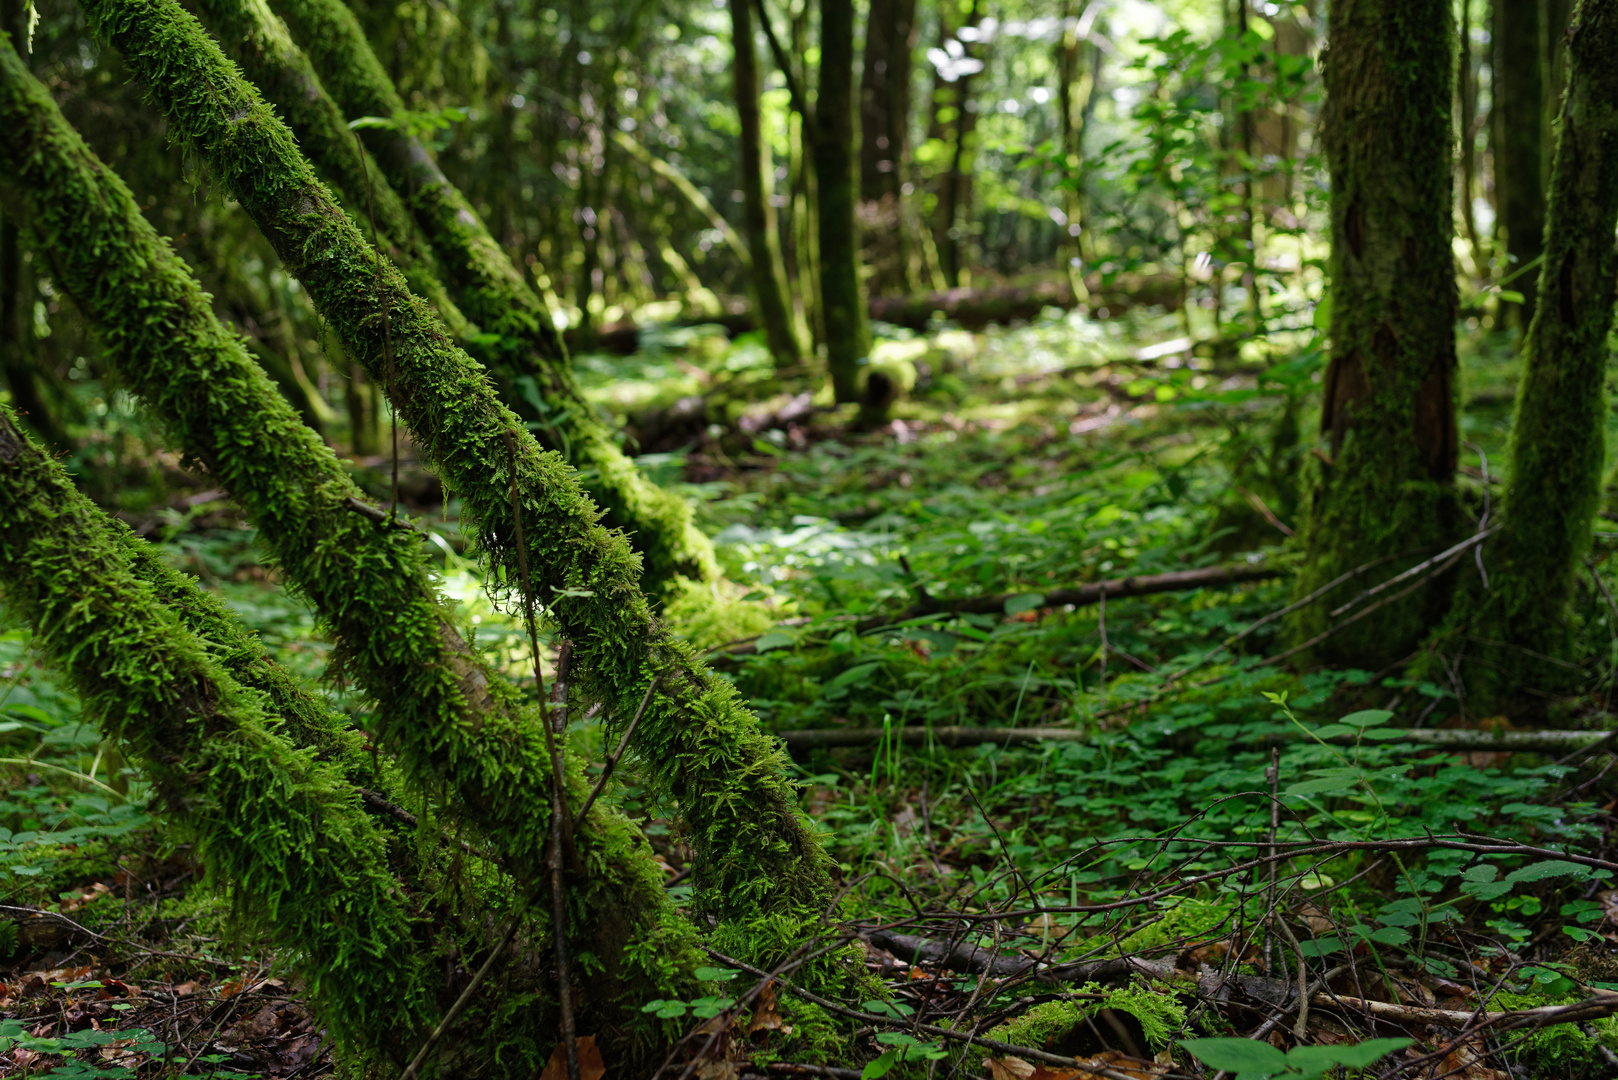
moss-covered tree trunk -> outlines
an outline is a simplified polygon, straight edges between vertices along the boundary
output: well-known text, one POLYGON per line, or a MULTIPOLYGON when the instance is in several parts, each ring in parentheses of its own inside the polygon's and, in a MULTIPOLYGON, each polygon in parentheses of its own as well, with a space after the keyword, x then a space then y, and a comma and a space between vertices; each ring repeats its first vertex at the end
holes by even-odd
POLYGON ((263 0, 204 0, 198 5, 214 25, 214 29, 261 92, 281 110, 284 118, 299 138, 301 150, 317 165, 343 206, 369 236, 373 219, 379 246, 404 274, 413 291, 430 301, 456 339, 466 343, 476 332, 443 286, 433 253, 422 243, 407 208, 347 126, 344 117, 320 83, 302 51, 294 44, 283 22, 270 11, 263 0))
MULTIPOLYGON (((1503 230, 1508 261, 1502 276, 1520 271, 1541 254, 1545 222, 1544 167, 1546 156, 1544 130, 1545 106, 1541 0, 1493 0, 1493 74, 1494 170, 1499 227, 1503 230)), ((1530 270, 1517 277, 1509 287, 1523 294, 1523 304, 1502 304, 1504 317, 1526 330, 1535 308, 1537 270, 1530 270)))
MULTIPOLYGON (((1331 171, 1330 360, 1323 385, 1321 467, 1306 535, 1307 564, 1298 587, 1304 593, 1373 558, 1451 540, 1461 526, 1452 487, 1457 455, 1454 320, 1457 293, 1450 240, 1453 232, 1451 96, 1453 25, 1448 0, 1334 0, 1330 11, 1331 39, 1324 61, 1325 104, 1323 135, 1331 171)), ((1442 610, 1445 596, 1433 587, 1382 610, 1328 641, 1322 655, 1355 663, 1380 664, 1407 654, 1442 610)), ((1331 599, 1304 612, 1299 627, 1308 635, 1320 629, 1331 599)))
MULTIPOLYGON (((508 599, 519 576, 510 494, 514 463, 535 596, 572 644, 578 701, 600 703, 611 722, 627 721, 654 680, 658 687, 634 742, 652 788, 675 799, 692 835, 700 906, 719 916, 814 909, 827 889, 824 854, 799 810, 778 743, 764 734, 729 684, 716 678, 655 620, 637 582, 638 561, 622 536, 596 525, 597 511, 558 455, 541 452, 516 416, 501 405, 481 366, 460 350, 387 262, 377 281, 375 255, 297 150, 290 133, 196 23, 171 0, 96 0, 86 5, 94 25, 116 45, 162 107, 176 136, 188 140, 255 221, 352 354, 380 384, 393 356, 392 401, 424 457, 463 502, 463 522, 508 599), (377 302, 387 305, 389 332, 385 343, 377 302)), ((193 373, 185 395, 172 388, 182 356, 138 388, 157 404, 190 413, 187 435, 218 456, 216 470, 275 545, 283 531, 303 543, 281 559, 344 637, 348 660, 369 691, 391 704, 382 713, 402 748, 466 788, 464 799, 496 842, 537 861, 544 834, 526 805, 539 755, 504 686, 492 682, 440 611, 418 615, 424 570, 414 541, 344 509, 349 487, 334 459, 321 465, 308 430, 278 419, 269 428, 258 389, 250 405, 234 399, 234 379, 205 395, 193 373)), ((94 289, 106 289, 91 266, 84 267, 94 289)), ((120 319, 102 320, 121 334, 120 319)))
MULTIPOLYGON (((622 527, 644 559, 646 587, 657 595, 677 585, 677 578, 709 583, 719 576, 709 539, 695 526, 690 505, 682 498, 651 483, 625 455, 578 390, 550 313, 459 191, 444 176, 430 153, 402 126, 365 127, 361 133, 384 174, 374 182, 389 184, 403 199, 438 258, 460 310, 496 340, 479 355, 488 362, 506 405, 534 424, 547 446, 588 472, 590 488, 606 511, 608 525, 622 527)), ((405 108, 393 84, 366 41, 357 20, 341 0, 289 0, 278 9, 289 20, 321 81, 309 86, 298 56, 291 76, 266 77, 272 97, 292 118, 326 126, 333 115, 369 116, 391 121, 405 108), (273 95, 297 92, 301 82, 305 93, 329 93, 338 110, 297 108, 273 95)), ((253 27, 254 38, 275 38, 261 0, 209 0, 215 11, 234 3, 233 24, 253 27)), ((243 58, 279 65, 284 52, 268 51, 243 58)))
POLYGON ((769 197, 774 183, 765 168, 766 149, 760 113, 759 80, 751 0, 730 0, 733 48, 733 88, 739 122, 740 183, 743 196, 743 227, 752 263, 749 284, 768 347, 778 368, 798 364, 805 350, 795 331, 793 315, 787 302, 785 267, 780 245, 777 217, 769 197))
POLYGON ((1548 673, 1528 652, 1558 655, 1570 646, 1568 607, 1590 542, 1605 457, 1606 377, 1618 260, 1612 237, 1618 222, 1618 50, 1618 4, 1612 0, 1583 0, 1573 14, 1566 39, 1568 80, 1560 112, 1545 236, 1545 261, 1538 285, 1540 301, 1524 344, 1523 363, 1511 434, 1509 478, 1504 501, 1504 528, 1488 554, 1490 591, 1462 603, 1462 611, 1474 610, 1475 636, 1522 647, 1518 649, 1489 649, 1490 685, 1504 691, 1542 681, 1548 673))
MULTIPOLYGON (((21 72, 15 53, 0 42, 0 156, 28 197, 31 219, 65 289, 82 304, 107 341, 109 365, 170 425, 182 450, 202 462, 242 505, 297 588, 311 598, 336 634, 344 666, 378 703, 371 725, 420 799, 451 798, 444 811, 492 854, 525 896, 544 889, 550 774, 535 709, 522 707, 515 691, 473 653, 429 583, 417 539, 355 511, 363 499, 330 451, 306 430, 237 340, 215 321, 201 288, 140 215, 127 188, 93 156, 57 113, 44 89, 21 72)), ((690 927, 669 904, 645 841, 627 820, 598 804, 576 837, 585 872, 570 890, 571 937, 604 963, 582 988, 581 1007, 629 1059, 653 1045, 656 1026, 637 1012, 639 999, 687 983, 695 960, 690 927)), ((530 1013, 554 1002, 553 989, 541 979, 479 1009, 487 1033, 532 1066, 542 1062, 550 1044, 530 1013)), ((372 1045, 407 1055, 413 1048, 393 1045, 410 1032, 382 1022, 365 1033, 372 1045)), ((218 655, 242 660, 243 642, 199 626, 218 655)), ((284 685, 236 673, 279 706, 289 705, 284 685)), ((197 609, 198 600, 148 574, 172 604, 197 609)), ((582 797, 584 778, 576 760, 569 781, 572 800, 582 797)), ((341 216, 328 196, 322 214, 341 216)), ((308 714, 293 701, 285 711, 308 714)), ((293 728, 308 736, 308 721, 293 728)))
POLYGON ((75 489, 63 470, 20 433, 9 410, 0 409, 0 583, 9 606, 35 628, 37 642, 50 662, 69 676, 91 716, 139 762, 167 819, 191 838, 212 882, 238 886, 241 911, 300 959, 300 970, 321 1013, 342 1045, 373 1044, 379 1030, 421 1031, 431 1011, 412 956, 410 920, 384 858, 384 841, 335 767, 293 747, 282 734, 264 696, 237 683, 211 649, 132 571, 126 554, 102 513, 75 489))
POLYGON ((825 326, 828 366, 837 402, 859 401, 859 368, 870 352, 869 334, 859 270, 859 245, 855 212, 857 189, 854 168, 854 0, 822 0, 819 81, 814 113, 813 148, 818 199, 818 247, 821 308, 825 326))

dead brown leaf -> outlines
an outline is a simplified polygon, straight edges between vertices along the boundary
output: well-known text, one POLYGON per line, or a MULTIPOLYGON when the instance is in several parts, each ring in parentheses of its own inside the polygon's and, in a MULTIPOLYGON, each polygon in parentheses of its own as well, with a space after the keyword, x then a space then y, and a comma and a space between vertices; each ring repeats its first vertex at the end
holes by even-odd
MULTIPOLYGON (((593 1035, 576 1037, 575 1044, 579 1067, 580 1080, 603 1080, 606 1074, 604 1062, 593 1035)), ((538 1080, 567 1080, 568 1072, 564 1044, 558 1041, 538 1080)))
POLYGON ((1430 1075, 1461 1080, 1510 1080, 1509 1074, 1487 1067, 1487 1049, 1481 1037, 1476 1036, 1454 1046, 1430 1075))
MULTIPOLYGON (((767 983, 759 995, 758 1001, 747 1029, 748 1034, 752 1035, 761 1031, 778 1030, 785 1026, 777 1010, 777 1001, 772 982, 767 983)), ((786 1032, 790 1033, 789 1027, 786 1032)))
MULTIPOLYGON (((1115 1050, 1107 1050, 1085 1059, 1087 1063, 1141 1080, 1155 1080, 1167 1072, 1170 1066, 1154 1061, 1146 1061, 1115 1050)), ((1029 1080, 1104 1080, 1102 1074, 1083 1069, 1068 1071, 1052 1071, 1045 1075, 1037 1074, 1029 1080)))
POLYGON ((1012 1056, 995 1059, 987 1059, 985 1063, 989 1069, 992 1080, 1030 1080, 1035 1071, 1035 1066, 1023 1059, 1012 1056))
POLYGON ((1317 938, 1324 937, 1335 931, 1335 925, 1324 910, 1312 903, 1305 902, 1299 910, 1299 915, 1308 927, 1312 935, 1317 938))
POLYGON ((59 906, 59 910, 65 913, 79 909, 110 892, 109 886, 100 882, 96 882, 88 888, 79 893, 63 898, 59 906))

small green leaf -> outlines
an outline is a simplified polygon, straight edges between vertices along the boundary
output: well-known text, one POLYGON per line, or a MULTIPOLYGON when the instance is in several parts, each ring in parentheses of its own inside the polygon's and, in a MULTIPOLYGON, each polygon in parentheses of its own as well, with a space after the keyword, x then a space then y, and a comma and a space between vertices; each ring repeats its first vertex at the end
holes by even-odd
POLYGON ((1520 304, 1525 303, 1525 297, 1523 293, 1516 290, 1500 289, 1498 295, 1501 301, 1506 302, 1520 304))
POLYGON ((1331 295, 1327 291, 1316 304, 1311 319, 1311 324, 1313 328, 1322 333, 1329 332, 1332 309, 1331 295))
POLYGON ((901 1056, 901 1051, 894 1049, 890 1049, 866 1065, 862 1071, 861 1076, 862 1080, 875 1080, 886 1075, 890 1071, 899 1063, 901 1056))
POLYGON ((1521 868, 1510 873, 1505 880, 1513 884, 1533 882, 1564 876, 1574 876, 1582 879, 1590 877, 1590 869, 1582 865, 1564 860, 1545 860, 1521 868))
POLYGON ((1025 593, 1008 597, 1004 603, 1004 611, 1007 616, 1015 615, 1040 608, 1045 605, 1045 593, 1025 593))
POLYGON ((1355 712, 1343 717, 1340 722, 1353 727, 1362 728, 1382 725, 1391 720, 1394 714, 1387 710, 1374 709, 1355 712))
POLYGON ((695 977, 700 981, 723 982, 730 981, 740 974, 740 970, 721 967, 702 966, 695 969, 695 977))
POLYGON ((1294 1064, 1293 1057, 1301 1050, 1329 1050, 1335 1059, 1329 1065, 1341 1065, 1351 1069, 1367 1068, 1386 1055, 1402 1049, 1412 1044, 1413 1040, 1406 1038, 1377 1038, 1363 1041, 1353 1045, 1339 1045, 1328 1047, 1297 1047, 1287 1055, 1288 1065, 1294 1064))
POLYGON ((1410 941, 1411 935, 1407 929, 1397 926, 1384 926, 1364 936, 1367 940, 1396 947, 1404 946, 1410 941))
POLYGON ((840 673, 826 684, 826 690, 838 689, 855 685, 862 683, 881 667, 880 662, 870 662, 856 665, 840 673))
POLYGON ((786 632, 777 631, 763 634, 755 643, 755 652, 762 653, 776 649, 793 647, 796 642, 795 635, 786 632))
POLYGON ((1286 790, 1285 794, 1297 796, 1328 794, 1342 794, 1357 789, 1359 781, 1359 776, 1340 775, 1311 780, 1289 785, 1286 790))
POLYGON ((1204 1064, 1215 1069, 1239 1073, 1277 1073, 1285 1071, 1288 1066, 1287 1056, 1270 1044, 1255 1040, 1239 1038, 1204 1038, 1183 1040, 1179 1044, 1204 1064))
POLYGON ((1341 951, 1343 947, 1341 940, 1335 936, 1330 936, 1301 942, 1299 946, 1300 950, 1306 957, 1319 958, 1341 951))

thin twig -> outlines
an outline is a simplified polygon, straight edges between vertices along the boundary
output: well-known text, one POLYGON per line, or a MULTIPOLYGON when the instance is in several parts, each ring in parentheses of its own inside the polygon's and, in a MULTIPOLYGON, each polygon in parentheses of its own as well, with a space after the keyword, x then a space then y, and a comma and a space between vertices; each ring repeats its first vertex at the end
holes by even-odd
POLYGON ((422 1063, 449 1028, 467 1008, 476 992, 491 971, 495 963, 514 938, 521 922, 520 913, 513 915, 501 939, 452 1006, 408 1065, 400 1080, 414 1080, 422 1063))
MULTIPOLYGON (((1025 1059, 1082 1069, 1113 1080, 1138 1080, 1131 1075, 1102 1065, 1098 1062, 1066 1057, 1035 1048, 1006 1043, 961 1031, 920 1023, 909 1024, 913 1031, 933 1037, 972 1043, 997 1052, 1016 1055, 1025 1059)), ((829 1011, 876 1026, 892 1026, 893 1018, 848 1008, 797 986, 786 978, 777 976, 777 982, 784 989, 829 1011)), ((765 976, 767 972, 704 946, 704 951, 727 966, 734 966, 757 976, 765 976)))
POLYGON ((1375 595, 1420 573, 1426 569, 1462 553, 1497 532, 1502 526, 1496 525, 1488 528, 1484 528, 1457 544, 1421 562, 1365 591, 1331 612, 1328 617, 1335 619, 1357 605, 1375 595))
POLYGON ((581 828, 587 814, 604 789, 618 762, 628 748, 632 735, 647 709, 662 675, 660 675, 654 677, 616 749, 606 761, 602 773, 574 819, 574 830, 581 828))

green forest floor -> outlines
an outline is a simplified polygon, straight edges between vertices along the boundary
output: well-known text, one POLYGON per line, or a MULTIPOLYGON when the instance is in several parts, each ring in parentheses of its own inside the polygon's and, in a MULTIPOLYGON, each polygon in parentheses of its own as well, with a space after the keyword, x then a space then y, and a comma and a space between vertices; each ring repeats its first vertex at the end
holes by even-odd
MULTIPOLYGON (((1333 972, 1314 989, 1404 1009, 1362 1026, 1357 1008, 1311 1011, 1308 1039, 1325 1046, 1368 1031, 1416 1040, 1401 1059, 1423 1076, 1618 1076, 1618 1026, 1606 1019, 1445 1039, 1422 1009, 1526 1009, 1618 990, 1618 894, 1606 869, 1617 788, 1610 754, 1442 753, 1375 736, 1387 728, 1510 726, 1510 719, 1473 716, 1445 674, 1256 666, 1284 647, 1284 622, 1268 624, 1182 682, 1172 677, 1290 599, 1288 579, 1064 608, 1045 605, 1047 591, 1101 580, 1235 563, 1286 570, 1296 558, 1321 357, 1302 341, 1278 364, 1255 343, 1233 356, 1155 355, 1150 346, 1179 335, 1173 319, 1143 314, 1096 323, 1055 314, 1028 327, 886 338, 876 357, 914 364, 918 383, 882 430, 851 431, 848 413, 819 408, 780 424, 767 421, 819 386, 769 371, 762 349, 703 328, 649 334, 636 356, 580 358, 586 389, 603 409, 649 431, 648 416, 694 394, 710 402, 702 421, 646 449, 642 463, 698 500, 732 587, 668 610, 777 732, 882 729, 875 744, 797 753, 804 804, 825 836, 847 891, 838 924, 955 940, 966 934, 1052 962, 1131 954, 1194 976, 1221 971, 1297 981, 1297 958, 1333 972), (1087 740, 947 747, 899 733, 953 726, 1079 729, 1087 740), (860 635, 857 620, 933 598, 1006 594, 1000 613, 914 619, 860 635), (1237 866, 1271 842, 1311 847, 1270 872, 1237 866), (1034 902, 1102 910, 1017 916, 1034 902)), ((166 845, 142 788, 13 630, 0 637, 0 904, 0 948, 1 1074, 316 1077, 332 1068, 285 966, 229 930, 229 902, 200 887, 185 848, 166 845)), ((289 667, 319 678, 330 651, 307 608, 280 590, 233 508, 163 453, 123 397, 81 385, 94 425, 73 461, 88 489, 235 606, 289 667)), ((867 947, 871 972, 889 981, 892 998, 849 1008, 940 1023, 971 1011, 997 1039, 1029 1046, 1039 1038, 1039 1000, 1093 1002, 1094 1040, 1063 1053, 1102 1054, 1130 1076, 1162 1075, 1172 1039, 1268 1030, 1284 1048, 1299 1018, 1240 996, 1224 1005, 1114 985, 1059 995, 1026 976, 996 979, 906 959, 892 941, 867 947)), ((1499 484, 1514 374, 1508 340, 1465 337, 1464 487, 1476 513, 1499 484)), ((434 484, 405 462, 405 500, 443 558, 443 590, 466 604, 480 647, 522 682, 529 658, 517 623, 490 605, 434 484)), ((1593 589, 1580 610, 1590 647, 1575 688, 1549 702, 1543 727, 1609 728, 1618 632, 1593 589)), ((622 795, 666 863, 671 894, 683 897, 687 852, 663 807, 645 802, 629 769, 622 795)), ((857 1068, 882 1053, 923 1075, 931 1043, 865 1029, 856 1058, 819 1063, 857 1068)), ((759 1011, 747 1039, 779 1063, 807 1060, 759 1011)), ((598 727, 578 720, 570 746, 596 763, 606 756, 598 727)), ((387 462, 356 464, 362 482, 385 495, 387 462)), ((329 683, 325 687, 364 726, 365 703, 329 683)), ((962 1075, 1033 1076, 993 1060, 962 1075)), ((664 1015, 701 1014, 702 1003, 664 1002, 664 1015)), ((1596 538, 1602 559, 1618 532, 1596 538)))

